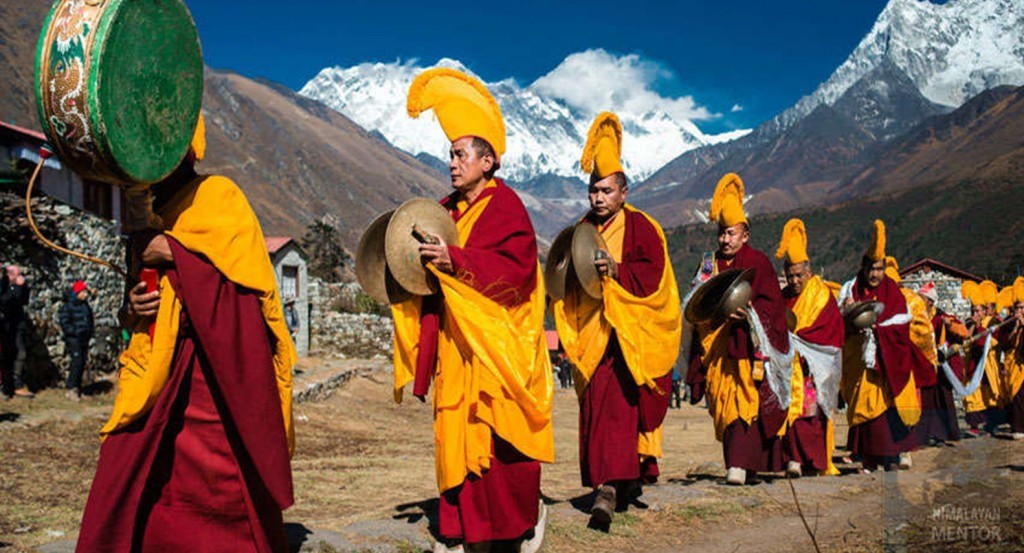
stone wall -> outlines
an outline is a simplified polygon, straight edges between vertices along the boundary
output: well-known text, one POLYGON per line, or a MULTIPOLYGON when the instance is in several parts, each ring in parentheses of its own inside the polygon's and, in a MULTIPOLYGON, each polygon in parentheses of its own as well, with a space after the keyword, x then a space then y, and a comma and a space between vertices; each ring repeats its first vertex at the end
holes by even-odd
MULTIPOLYGON (((65 352, 58 316, 66 292, 75 280, 83 279, 93 292, 90 301, 94 313, 96 328, 86 369, 85 384, 95 380, 98 375, 117 371, 116 359, 122 347, 116 312, 120 305, 124 285, 121 276, 108 268, 81 260, 49 249, 38 240, 27 225, 23 198, 7 192, 0 192, 0 263, 20 265, 26 277, 31 293, 27 313, 32 324, 29 333, 29 352, 26 378, 31 386, 38 388, 61 382, 66 375, 69 359, 65 352)), ((102 219, 45 196, 32 199, 33 218, 46 237, 59 245, 109 261, 122 264, 124 247, 114 222, 102 219)))
POLYGON ((310 323, 312 335, 310 350, 313 355, 339 355, 364 358, 391 357, 393 353, 393 326, 390 318, 382 315, 381 308, 369 301, 358 285, 354 283, 328 284, 312 277, 309 281, 310 323))
POLYGON ((960 291, 963 280, 948 274, 924 266, 919 270, 903 276, 903 285, 915 291, 930 281, 935 283, 938 299, 937 306, 944 311, 964 320, 969 319, 971 307, 969 302, 961 297, 960 291))

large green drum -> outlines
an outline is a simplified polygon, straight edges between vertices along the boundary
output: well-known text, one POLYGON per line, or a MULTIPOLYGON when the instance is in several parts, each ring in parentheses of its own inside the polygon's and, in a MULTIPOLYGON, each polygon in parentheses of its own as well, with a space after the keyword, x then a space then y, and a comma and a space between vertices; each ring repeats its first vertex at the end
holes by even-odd
POLYGON ((179 0, 57 0, 47 17, 38 45, 36 65, 37 102, 41 125, 60 158, 84 177, 128 187, 157 182, 168 176, 186 156, 201 107, 203 84, 203 64, 197 30, 187 7, 179 0))

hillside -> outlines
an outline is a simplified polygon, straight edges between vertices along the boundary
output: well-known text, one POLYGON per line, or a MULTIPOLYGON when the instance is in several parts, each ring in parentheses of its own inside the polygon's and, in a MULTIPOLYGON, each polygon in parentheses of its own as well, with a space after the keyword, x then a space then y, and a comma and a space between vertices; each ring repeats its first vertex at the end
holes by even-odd
MULTIPOLYGON (((415 196, 441 197, 450 190, 446 180, 430 167, 367 132, 339 113, 275 83, 259 82, 228 71, 206 69, 203 111, 207 120, 208 156, 199 166, 200 172, 224 174, 236 180, 246 193, 268 235, 301 236, 307 224, 328 213, 336 218, 346 247, 353 251, 364 226, 377 214, 415 196)), ((0 119, 33 129, 38 129, 32 80, 36 42, 50 3, 37 0, 8 0, 0 4, 0 65, 6 69, 0 83, 0 119)))

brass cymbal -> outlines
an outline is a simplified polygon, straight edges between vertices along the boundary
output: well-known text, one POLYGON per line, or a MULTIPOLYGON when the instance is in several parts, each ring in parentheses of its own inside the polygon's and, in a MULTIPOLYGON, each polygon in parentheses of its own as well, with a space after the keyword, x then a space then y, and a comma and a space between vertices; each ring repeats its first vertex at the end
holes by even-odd
POLYGON ((709 322, 716 326, 722 322, 739 307, 745 307, 753 295, 751 283, 753 278, 753 269, 729 269, 716 275, 704 283, 693 295, 685 307, 684 314, 687 321, 693 324, 709 322))
POLYGON ((580 285, 584 292, 593 298, 598 299, 602 298, 602 287, 601 278, 594 263, 598 250, 607 253, 607 245, 593 224, 582 223, 575 226, 571 247, 572 261, 572 267, 578 278, 580 285))
POLYGON ((843 316, 846 327, 847 334, 852 334, 864 329, 869 328, 877 322, 878 318, 884 309, 884 303, 877 301, 865 301, 856 303, 844 310, 843 316))
POLYGON ((386 263, 384 243, 387 226, 394 213, 394 209, 377 216, 368 226, 361 237, 356 254, 356 275, 359 283, 365 293, 375 300, 382 303, 398 303, 408 298, 412 295, 400 286, 395 280, 386 263))
POLYGON ((404 203, 395 211, 388 224, 385 234, 384 249, 387 266, 396 281, 402 288, 415 295, 425 296, 435 293, 440 289, 435 277, 428 272, 421 260, 419 249, 420 242, 413 234, 414 227, 427 235, 441 238, 447 245, 459 246, 459 238, 456 226, 448 212, 437 201, 424 198, 415 198, 404 203))
POLYGON ((544 269, 544 279, 548 295, 555 300, 559 300, 565 297, 567 286, 567 280, 572 266, 572 254, 571 250, 575 226, 569 226, 561 231, 551 244, 544 269))

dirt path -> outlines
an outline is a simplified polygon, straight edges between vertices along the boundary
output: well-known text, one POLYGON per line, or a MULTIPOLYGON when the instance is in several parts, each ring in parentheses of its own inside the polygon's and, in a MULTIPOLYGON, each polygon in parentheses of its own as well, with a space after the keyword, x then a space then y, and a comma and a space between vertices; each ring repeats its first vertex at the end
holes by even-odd
MULTIPOLYGON (((354 379, 322 401, 296 405, 298 449, 293 465, 297 504, 284 514, 292 540, 305 551, 421 551, 431 545, 428 523, 436 494, 430 408, 413 398, 398 406, 391 399, 390 373, 383 362, 335 364, 338 370, 349 365, 376 368, 354 379)), ((665 430, 665 453, 660 484, 648 488, 638 504, 618 515, 608 532, 587 528, 588 492, 580 487, 577 454, 577 407, 572 390, 557 390, 554 411, 557 462, 544 467, 542 489, 550 507, 545 551, 651 551, 656 552, 813 551, 810 538, 796 512, 789 481, 779 479, 741 488, 722 486, 721 452, 705 409, 689 406, 669 412, 665 430)), ((914 454, 915 468, 908 472, 802 479, 792 482, 806 518, 816 533, 822 551, 1024 551, 1024 443, 987 438, 965 441, 961 447, 924 450, 914 454)), ((99 448, 94 434, 108 411, 112 396, 95 397, 73 405, 54 392, 32 402, 0 404, 0 449, 5 455, 0 475, 0 550, 23 551, 48 543, 45 551, 66 551, 74 538, 99 448)), ((839 425, 836 441, 843 444, 846 427, 839 425)), ((311 372, 329 370, 322 367, 308 367, 311 372)))

